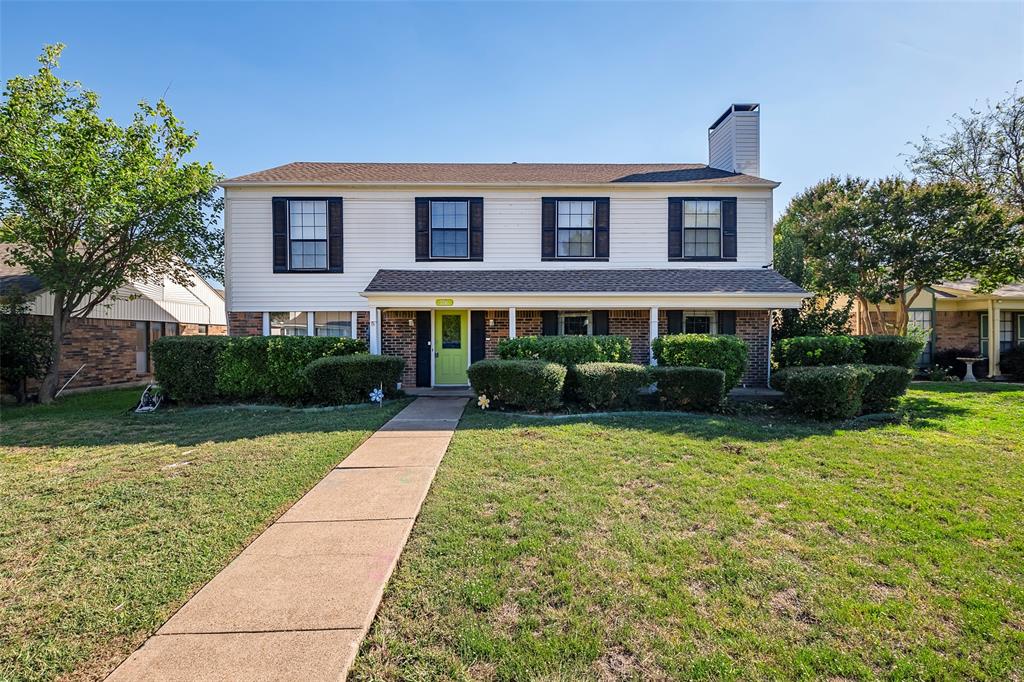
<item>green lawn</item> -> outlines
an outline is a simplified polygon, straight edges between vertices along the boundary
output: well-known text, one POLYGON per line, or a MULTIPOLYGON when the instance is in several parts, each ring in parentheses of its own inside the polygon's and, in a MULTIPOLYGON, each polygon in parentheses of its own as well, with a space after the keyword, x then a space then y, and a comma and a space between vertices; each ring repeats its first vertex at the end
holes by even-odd
POLYGON ((766 415, 751 417, 641 416, 553 419, 519 417, 468 410, 444 461, 356 665, 354 679, 958 679, 1024 680, 1024 387, 921 383, 906 398, 907 422, 897 425, 823 426, 766 415))
POLYGON ((148 415, 129 414, 141 391, 134 389, 81 394, 51 407, 4 408, 0 438, 0 680, 101 679, 196 590, 220 570, 254 536, 401 407, 403 403, 325 411, 227 407, 175 409, 148 415))

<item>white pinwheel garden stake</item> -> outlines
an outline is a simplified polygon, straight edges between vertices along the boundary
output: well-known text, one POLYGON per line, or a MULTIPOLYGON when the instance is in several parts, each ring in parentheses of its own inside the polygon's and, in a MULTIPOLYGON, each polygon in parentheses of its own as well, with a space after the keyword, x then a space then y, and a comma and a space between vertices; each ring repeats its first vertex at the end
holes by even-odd
POLYGON ((489 408, 490 400, 485 394, 481 394, 478 398, 477 402, 478 406, 481 410, 485 410, 489 408))
POLYGON ((370 398, 371 402, 377 403, 381 407, 384 395, 382 385, 370 391, 370 398))

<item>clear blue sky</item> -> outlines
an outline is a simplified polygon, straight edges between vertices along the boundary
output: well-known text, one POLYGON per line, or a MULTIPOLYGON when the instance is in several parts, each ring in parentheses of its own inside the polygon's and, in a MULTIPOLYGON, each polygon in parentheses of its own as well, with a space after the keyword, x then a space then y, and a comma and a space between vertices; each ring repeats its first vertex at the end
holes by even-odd
POLYGON ((201 134, 197 158, 212 161, 222 174, 232 176, 296 160, 369 161, 707 162, 706 128, 729 103, 756 101, 762 104, 762 175, 783 182, 775 202, 779 213, 793 194, 830 173, 876 176, 903 171, 907 141, 942 129, 949 115, 1005 93, 1024 75, 1024 3, 830 3, 526 4, 173 3, 10 2, 0 1, 0 71, 4 77, 31 72, 42 43, 65 42, 62 73, 101 93, 104 112, 123 121, 139 99, 165 96, 178 116, 201 134))

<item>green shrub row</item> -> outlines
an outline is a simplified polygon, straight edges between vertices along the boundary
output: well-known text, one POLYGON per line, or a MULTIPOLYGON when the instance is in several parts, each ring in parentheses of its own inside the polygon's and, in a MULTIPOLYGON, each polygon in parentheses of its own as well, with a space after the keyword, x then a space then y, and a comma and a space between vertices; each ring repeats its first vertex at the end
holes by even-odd
POLYGON ((773 387, 784 392, 788 406, 796 412, 815 419, 825 420, 850 418, 862 413, 874 413, 893 409, 902 395, 907 391, 913 372, 905 367, 889 365, 846 364, 835 366, 810 366, 785 368, 774 373, 771 382, 773 387))
POLYGON ((356 354, 356 355, 324 357, 312 361, 305 370, 305 376, 310 388, 310 394, 318 403, 333 404, 348 404, 368 402, 373 389, 382 388, 385 398, 394 398, 397 393, 397 384, 401 378, 405 363, 401 357, 356 354))
POLYGON ((807 336, 782 339, 774 347, 774 359, 779 367, 818 366, 830 366, 862 363, 876 365, 887 365, 913 368, 923 347, 923 341, 911 337, 887 335, 854 336, 836 335, 832 336, 807 336))
POLYGON ((514 360, 491 359, 475 362, 467 369, 471 384, 478 395, 485 395, 495 407, 506 407, 536 411, 553 410, 561 405, 567 369, 561 364, 534 359, 514 360))
POLYGON ((197 404, 216 402, 222 398, 217 383, 221 355, 231 339, 225 336, 165 336, 155 341, 151 347, 155 378, 165 394, 179 401, 197 404))
POLYGON ((689 367, 655 366, 650 369, 650 375, 657 385, 656 394, 660 403, 668 409, 681 410, 714 411, 720 407, 727 392, 726 374, 722 370, 699 367, 689 367))
POLYGON ((656 337, 652 346, 655 358, 659 366, 686 367, 697 367, 720 370, 725 373, 726 392, 739 384, 746 368, 747 360, 747 344, 737 337, 732 335, 678 334, 656 337))
POLYGON ((631 361, 631 342, 626 336, 526 336, 500 340, 497 349, 498 358, 503 360, 534 359, 557 363, 567 367, 589 362, 616 362, 625 363, 631 361))
POLYGON ((596 362, 580 364, 575 367, 576 388, 579 402, 587 405, 594 409, 619 409, 637 406, 640 398, 640 389, 651 384, 651 376, 647 367, 629 363, 596 362))

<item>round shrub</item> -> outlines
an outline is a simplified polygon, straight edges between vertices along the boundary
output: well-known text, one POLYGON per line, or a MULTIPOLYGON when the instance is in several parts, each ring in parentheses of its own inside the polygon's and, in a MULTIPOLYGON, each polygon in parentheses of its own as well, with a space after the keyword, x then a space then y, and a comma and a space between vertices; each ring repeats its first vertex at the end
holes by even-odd
POLYGON ((363 354, 355 355, 323 357, 311 362, 305 370, 305 378, 308 382, 310 398, 316 402, 327 404, 347 404, 369 402, 371 390, 382 387, 386 398, 394 397, 398 393, 397 384, 400 380, 405 364, 405 360, 399 357, 363 354))
POLYGON ((1008 351, 1002 352, 1000 356, 1000 371, 1014 381, 1024 381, 1024 347, 1019 346, 1008 351))
POLYGON ((575 367, 576 390, 580 401, 594 409, 612 409, 635 406, 639 401, 639 390, 652 382, 647 367, 630 363, 597 362, 580 364, 575 367))
POLYGON ((509 407, 537 411, 557 409, 561 404, 567 369, 560 364, 538 360, 511 360, 491 359, 475 362, 467 369, 470 382, 477 395, 486 395, 495 407, 509 407))
POLYGON ((631 361, 631 342, 626 336, 528 336, 500 340, 497 350, 500 359, 538 359, 556 363, 569 367, 577 364, 593 362, 616 362, 625 363, 631 361))
POLYGON ((893 409, 901 396, 905 394, 913 375, 913 371, 905 367, 889 365, 860 365, 860 367, 870 372, 872 376, 864 389, 862 397, 862 413, 875 413, 888 411, 893 409))
POLYGON ((905 336, 885 335, 868 335, 858 337, 863 350, 862 361, 867 364, 898 366, 909 368, 915 367, 918 358, 924 347, 924 340, 905 336))
POLYGON ((198 404, 217 402, 222 397, 217 388, 217 377, 221 360, 221 355, 230 338, 223 336, 166 336, 156 340, 151 347, 155 377, 165 395, 177 401, 198 404))
POLYGON ((730 335, 678 334, 656 337, 653 343, 653 350, 659 366, 686 367, 697 367, 720 370, 725 373, 727 391, 738 385, 746 368, 747 358, 747 344, 737 337, 730 335))
POLYGON ((782 382, 788 405, 793 411, 811 418, 821 420, 846 419, 857 415, 861 410, 864 390, 873 377, 872 371, 857 365, 794 368, 783 374, 782 382))
POLYGON ((782 339, 775 346, 775 360, 780 367, 808 366, 830 366, 862 362, 864 349, 860 340, 853 336, 838 335, 817 337, 807 336, 782 339))
POLYGON ((720 407, 727 391, 726 375, 722 370, 708 368, 680 366, 676 367, 659 365, 650 369, 651 378, 656 382, 659 402, 668 409, 678 409, 712 411, 720 407))

